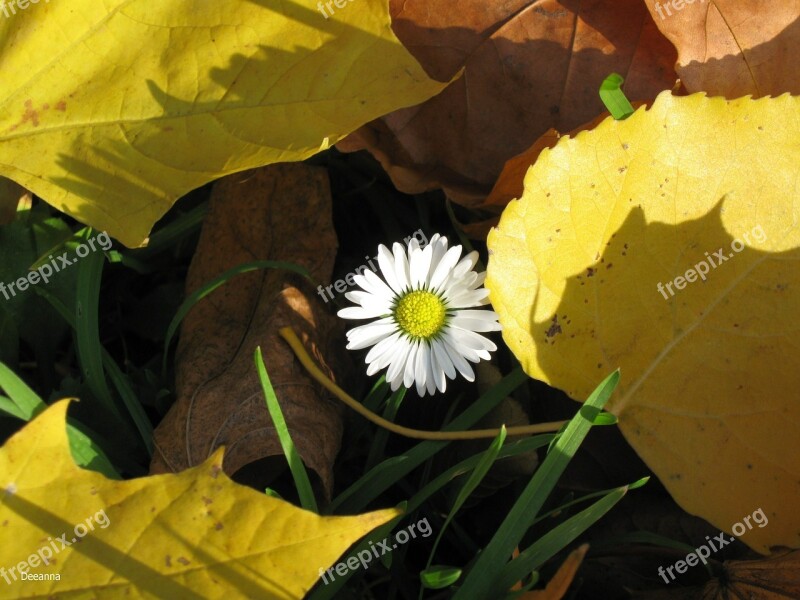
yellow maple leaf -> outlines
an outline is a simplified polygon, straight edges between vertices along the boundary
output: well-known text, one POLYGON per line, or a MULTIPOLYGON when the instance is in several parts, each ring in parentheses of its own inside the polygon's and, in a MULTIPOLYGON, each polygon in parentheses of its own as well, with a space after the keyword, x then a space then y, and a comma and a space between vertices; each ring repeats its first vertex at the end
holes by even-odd
POLYGON ((488 241, 491 254, 486 285, 503 327, 503 337, 529 375, 566 391, 573 399, 585 399, 599 376, 620 366, 623 377, 607 409, 618 416, 621 432, 685 510, 709 521, 762 553, 773 545, 800 547, 800 513, 795 506, 800 493, 800 353, 798 347, 800 292, 800 227, 800 98, 785 95, 778 98, 725 100, 697 95, 677 97, 661 93, 650 110, 640 109, 625 121, 606 120, 594 130, 561 140, 553 150, 545 150, 526 174, 523 197, 510 203, 488 241), (759 524, 751 517, 760 509, 769 522, 759 524))
POLYGON ((401 107, 417 104, 438 93, 446 85, 430 79, 391 31, 388 2, 360 2, 324 16, 313 0, 268 3, 250 0, 158 0, 70 0, 66 2, 39 2, 0 20, 0 61, 5 97, 0 103, 0 173, 20 183, 59 209, 129 245, 141 244, 155 221, 183 194, 223 175, 270 163, 302 160, 331 145, 364 123, 401 107))
POLYGON ((399 511, 390 509, 349 517, 322 517, 233 482, 223 473, 221 449, 203 464, 178 474, 158 475, 127 481, 115 481, 77 467, 70 456, 65 425, 68 401, 61 401, 47 409, 6 442, 0 453, 0 598, 46 597, 95 598, 302 598, 317 580, 321 568, 328 568, 351 544, 371 530, 397 516, 399 511))

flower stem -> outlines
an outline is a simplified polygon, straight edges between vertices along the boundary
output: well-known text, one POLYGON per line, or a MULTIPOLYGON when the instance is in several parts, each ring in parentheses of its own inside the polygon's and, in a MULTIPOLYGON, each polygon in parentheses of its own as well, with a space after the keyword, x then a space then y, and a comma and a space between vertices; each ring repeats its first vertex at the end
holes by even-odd
MULTIPOLYGON (((279 335, 288 343, 303 366, 313 378, 349 407, 373 423, 390 431, 403 436, 414 439, 442 441, 484 439, 497 437, 501 429, 488 429, 464 431, 427 431, 408 428, 391 422, 374 413, 350 396, 323 373, 313 361, 291 327, 285 327, 279 330, 279 335)), ((507 428, 507 436, 547 433, 558 431, 566 421, 557 421, 525 426, 507 428)))

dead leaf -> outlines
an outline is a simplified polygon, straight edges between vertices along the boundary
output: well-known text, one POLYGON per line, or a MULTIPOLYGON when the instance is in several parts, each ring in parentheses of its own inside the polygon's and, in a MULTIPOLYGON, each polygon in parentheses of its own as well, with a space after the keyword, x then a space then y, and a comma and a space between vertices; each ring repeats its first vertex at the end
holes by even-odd
POLYGON ((800 551, 791 551, 774 554, 768 557, 747 561, 726 561, 723 566, 723 574, 709 582, 702 588, 698 587, 689 588, 679 587, 672 590, 656 590, 644 592, 634 595, 637 600, 677 600, 681 599, 720 600, 740 599, 755 600, 797 600, 800 596, 800 551))
POLYGON ((544 590, 536 590, 530 591, 520 596, 520 600, 561 600, 566 594, 582 562, 585 555, 589 548, 589 544, 583 544, 569 554, 567 558, 559 568, 557 572, 551 579, 544 590))
POLYGON ((800 70, 792 68, 800 51, 800 0, 785 0, 778 2, 767 0, 707 0, 688 1, 676 0, 684 6, 677 11, 670 1, 646 3, 658 28, 674 45, 678 52, 677 72, 690 93, 705 91, 711 96, 721 95, 731 99, 751 94, 755 97, 776 96, 786 92, 800 95, 800 70))
POLYGON ((15 182, 9 179, 0 177, 0 225, 11 223, 14 220, 19 203, 24 199, 30 204, 31 198, 31 193, 15 182))
POLYGON ((647 100, 673 85, 676 52, 659 32, 641 0, 600 0, 592 3, 521 0, 499 3, 471 0, 460 3, 456 11, 449 0, 391 0, 393 26, 400 39, 433 77, 446 80, 463 65, 465 74, 436 97, 415 107, 396 111, 357 130, 338 145, 347 152, 366 148, 380 161, 399 190, 413 194, 440 187, 457 203, 473 208, 483 203, 507 160, 523 151, 550 129, 566 132, 594 118, 605 109, 597 93, 602 80, 614 70, 626 78, 625 90, 630 100, 647 100))
MULTIPOLYGON (((265 363, 296 446, 305 463, 319 475, 327 495, 332 489, 332 466, 342 435, 341 411, 302 370, 288 346, 276 335, 279 327, 293 326, 316 361, 325 368, 327 357, 334 355, 329 345, 339 322, 319 305, 313 287, 295 274, 269 269, 237 276, 196 305, 185 319, 176 356, 177 401, 155 432, 156 453, 152 464, 152 472, 177 471, 201 463, 221 445, 226 445, 225 470, 231 474, 258 460, 283 454, 269 417, 253 361, 255 346, 261 345, 265 363)), ((331 202, 328 178, 325 170, 297 163, 276 165, 224 178, 214 186, 210 210, 187 279, 187 294, 235 265, 256 260, 283 260, 306 267, 316 280, 329 281, 338 244, 331 220, 331 202)))

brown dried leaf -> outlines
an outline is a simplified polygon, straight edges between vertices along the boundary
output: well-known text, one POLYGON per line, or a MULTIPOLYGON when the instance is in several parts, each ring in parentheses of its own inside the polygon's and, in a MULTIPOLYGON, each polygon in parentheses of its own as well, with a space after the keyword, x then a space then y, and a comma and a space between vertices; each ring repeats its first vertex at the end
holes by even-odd
POLYGON ((779 95, 786 92, 800 95, 800 70, 794 67, 800 48, 800 0, 691 0, 677 0, 682 8, 675 10, 672 0, 646 3, 658 28, 674 45, 678 52, 678 63, 676 69, 687 89, 692 93, 701 91, 734 99, 749 94, 755 97, 779 95))
POLYGON ((394 29, 400 39, 431 75, 445 81, 464 65, 464 74, 439 95, 416 107, 396 111, 359 129, 338 145, 341 150, 352 151, 367 148, 385 166, 399 190, 414 194, 441 186, 455 202, 473 208, 482 204, 507 160, 521 152, 550 129, 569 131, 605 111, 597 91, 604 78, 614 70, 626 78, 625 90, 630 99, 648 100, 674 84, 676 51, 659 32, 641 0, 595 0, 587 3, 576 0, 515 0, 499 3, 471 0, 461 1, 455 11, 450 0, 390 0, 394 29))
POLYGON ((24 200, 30 203, 32 195, 29 191, 15 182, 6 178, 0 177, 0 225, 11 223, 15 219, 17 208, 20 202, 24 200))
POLYGON ((530 591, 520 596, 520 600, 561 600, 567 593, 589 547, 589 544, 583 544, 569 554, 567 558, 549 582, 544 590, 536 590, 530 591))
POLYGON ((768 557, 747 561, 726 561, 723 566, 724 573, 706 584, 703 588, 697 587, 690 588, 680 587, 670 590, 658 590, 643 592, 632 596, 638 600, 675 600, 679 599, 722 600, 738 599, 759 600, 797 600, 800 596, 800 551, 790 551, 774 554, 768 557))
MULTIPOLYGON (((332 467, 342 434, 341 411, 303 371, 290 349, 276 334, 280 327, 293 326, 316 362, 325 368, 327 357, 336 355, 330 341, 339 334, 338 321, 319 305, 313 287, 296 274, 270 269, 237 276, 196 305, 184 320, 176 357, 176 384, 178 399, 155 432, 156 451, 151 468, 153 472, 178 471, 202 462, 219 446, 226 445, 224 468, 229 475, 260 459, 283 454, 268 413, 253 361, 255 346, 262 346, 264 360, 298 452, 306 464, 319 475, 327 495, 332 487, 332 467)), ((231 267, 255 260, 280 260, 302 265, 319 281, 329 281, 338 244, 332 223, 329 182, 325 170, 297 163, 276 165, 220 179, 214 186, 209 213, 186 281, 188 294, 231 267)))

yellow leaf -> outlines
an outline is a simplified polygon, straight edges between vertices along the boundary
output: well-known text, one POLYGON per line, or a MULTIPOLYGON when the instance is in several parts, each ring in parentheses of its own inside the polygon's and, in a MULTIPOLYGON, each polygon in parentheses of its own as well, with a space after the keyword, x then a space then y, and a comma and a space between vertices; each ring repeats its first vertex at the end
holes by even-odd
POLYGON ((391 32, 387 1, 361 1, 323 17, 315 0, 268 2, 261 0, 107 0, 73 0, 35 3, 0 20, 0 64, 5 98, 0 103, 0 175, 8 176, 58 208, 131 246, 143 242, 155 221, 184 193, 223 175, 270 163, 302 160, 331 145, 361 125, 395 109, 419 103, 439 92, 445 85, 431 80, 391 32))
POLYGON ((112 481, 95 472, 80 470, 72 461, 66 436, 65 420, 68 401, 62 401, 50 407, 0 448, 0 578, 0 598, 44 597, 121 598, 301 598, 318 580, 320 567, 328 568, 351 544, 371 530, 397 516, 398 510, 391 509, 350 517, 322 517, 233 482, 222 471, 222 450, 216 452, 206 463, 178 474, 159 475, 127 481, 112 481), (31 566, 21 568, 28 573, 59 575, 58 581, 22 581, 19 565, 28 561, 31 566))
POLYGON ((697 95, 677 97, 662 93, 649 110, 640 109, 626 121, 607 120, 595 129, 561 141, 551 150, 545 150, 526 176, 523 197, 510 203, 488 241, 491 254, 486 285, 504 328, 502 335, 529 375, 564 390, 574 399, 585 398, 601 376, 621 366, 622 379, 607 409, 617 415, 622 433, 686 511, 700 516, 764 554, 770 545, 800 546, 800 401, 800 353, 798 349, 800 210, 800 98, 785 95, 778 98, 725 100, 697 95), (756 525, 750 515, 761 508, 769 524, 756 525))

